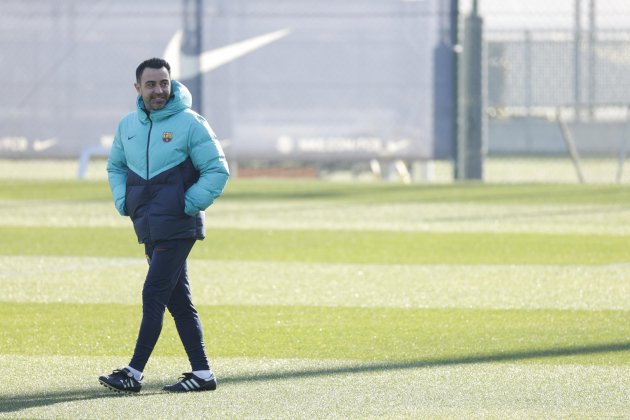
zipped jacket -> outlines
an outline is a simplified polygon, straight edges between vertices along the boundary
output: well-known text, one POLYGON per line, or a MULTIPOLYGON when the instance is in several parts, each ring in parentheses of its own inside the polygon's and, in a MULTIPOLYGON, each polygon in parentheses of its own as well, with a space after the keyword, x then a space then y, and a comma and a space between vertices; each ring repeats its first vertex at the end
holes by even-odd
POLYGON ((145 111, 142 97, 138 96, 136 111, 129 113, 119 123, 108 160, 107 168, 110 187, 115 205, 120 214, 131 218, 139 243, 154 243, 158 241, 190 238, 205 239, 204 212, 223 191, 229 177, 229 172, 224 153, 214 133, 206 120, 191 109, 192 97, 187 88, 177 81, 172 81, 171 96, 164 108, 149 113, 145 111))

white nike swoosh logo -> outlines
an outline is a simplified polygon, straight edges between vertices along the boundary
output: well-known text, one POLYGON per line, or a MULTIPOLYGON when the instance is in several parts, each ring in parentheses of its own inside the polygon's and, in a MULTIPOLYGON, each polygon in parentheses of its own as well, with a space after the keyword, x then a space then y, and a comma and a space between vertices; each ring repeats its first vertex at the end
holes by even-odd
POLYGON ((50 139, 41 140, 37 139, 33 141, 32 147, 34 152, 40 152, 48 149, 52 147, 57 144, 57 139, 55 138, 48 138, 50 139))
POLYGON ((240 57, 287 36, 291 31, 287 28, 276 31, 207 51, 202 53, 199 60, 199 70, 195 69, 195 57, 187 55, 181 53, 182 31, 178 30, 169 42, 165 50, 164 55, 165 60, 171 65, 171 77, 174 79, 180 79, 185 80, 193 77, 200 73, 205 73, 215 69, 225 64, 232 62, 240 57))

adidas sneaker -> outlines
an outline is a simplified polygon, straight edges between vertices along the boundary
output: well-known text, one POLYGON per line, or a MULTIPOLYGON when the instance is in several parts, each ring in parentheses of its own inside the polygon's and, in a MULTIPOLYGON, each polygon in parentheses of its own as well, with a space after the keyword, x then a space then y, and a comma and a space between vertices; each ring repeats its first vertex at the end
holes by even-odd
POLYGON ((181 392, 204 391, 211 391, 216 389, 217 382, 213 373, 210 378, 205 380, 200 378, 190 371, 189 373, 183 373, 183 376, 179 378, 179 382, 163 387, 163 390, 169 392, 181 392))
POLYGON ((116 392, 129 393, 138 393, 142 386, 141 381, 136 380, 132 372, 131 372, 126 368, 113 370, 112 374, 99 376, 99 382, 104 386, 116 392))

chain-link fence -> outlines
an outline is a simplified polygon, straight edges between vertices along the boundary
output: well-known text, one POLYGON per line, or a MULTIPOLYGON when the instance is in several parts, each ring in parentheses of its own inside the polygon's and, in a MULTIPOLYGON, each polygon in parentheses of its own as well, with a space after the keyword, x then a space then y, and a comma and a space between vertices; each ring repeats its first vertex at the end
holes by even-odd
MULTIPOLYGON (((489 161, 501 155, 503 166, 509 167, 507 156, 519 156, 514 162, 522 162, 522 156, 550 159, 566 157, 567 170, 577 176, 581 165, 588 167, 589 159, 597 161, 597 176, 586 168, 583 172, 585 180, 621 181, 624 177, 622 165, 630 135, 628 106, 630 102, 630 2, 622 0, 557 0, 553 1, 479 0, 476 5, 484 21, 484 98, 486 103, 487 121, 485 135, 489 161), (576 155, 571 156, 570 145, 576 155)), ((462 0, 460 4, 463 16, 471 9, 472 1, 462 0)), ((549 180, 554 181, 554 174, 549 174, 549 180)))

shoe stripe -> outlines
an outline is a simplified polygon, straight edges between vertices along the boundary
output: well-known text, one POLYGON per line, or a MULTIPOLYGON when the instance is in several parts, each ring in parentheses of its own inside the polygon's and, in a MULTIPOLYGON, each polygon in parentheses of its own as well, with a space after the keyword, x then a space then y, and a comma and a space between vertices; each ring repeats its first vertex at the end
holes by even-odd
POLYGON ((194 388, 199 388, 200 386, 195 380, 191 378, 189 381, 193 386, 194 384, 194 388))
POLYGON ((186 382, 182 382, 181 384, 186 391, 189 391, 190 390, 187 385, 186 382))

